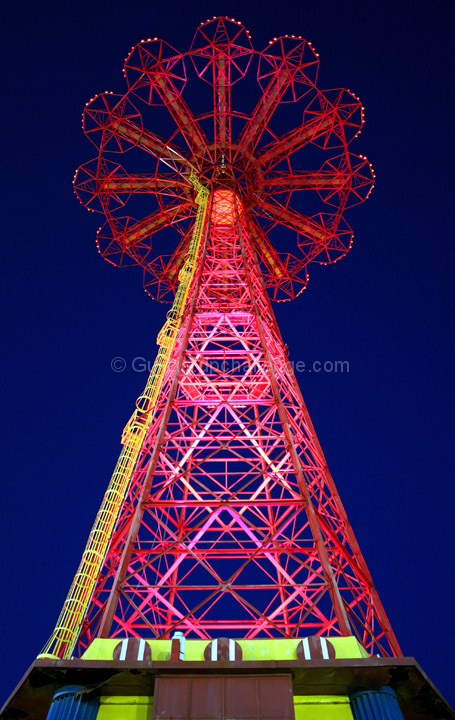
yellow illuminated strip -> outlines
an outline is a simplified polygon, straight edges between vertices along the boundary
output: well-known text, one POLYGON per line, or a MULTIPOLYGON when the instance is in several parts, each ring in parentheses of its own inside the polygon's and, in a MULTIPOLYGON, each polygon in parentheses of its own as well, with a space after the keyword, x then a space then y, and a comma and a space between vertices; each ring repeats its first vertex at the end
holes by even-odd
POLYGON ((60 658, 64 659, 70 656, 77 638, 120 511, 148 428, 150 424, 181 323, 192 280, 195 274, 207 210, 208 190, 201 185, 193 172, 189 177, 197 192, 195 201, 199 206, 192 235, 185 261, 179 273, 179 284, 172 308, 167 314, 167 319, 157 338, 159 350, 143 393, 137 400, 136 409, 123 431, 122 438, 123 448, 90 534, 83 556, 53 633, 39 657, 60 658))

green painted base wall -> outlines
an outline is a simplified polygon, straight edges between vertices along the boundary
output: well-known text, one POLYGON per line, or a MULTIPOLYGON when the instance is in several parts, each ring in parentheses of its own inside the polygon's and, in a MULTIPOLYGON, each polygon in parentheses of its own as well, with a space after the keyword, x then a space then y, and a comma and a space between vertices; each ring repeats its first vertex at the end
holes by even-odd
POLYGON ((114 697, 101 697, 100 707, 97 716, 97 720, 151 720, 153 711, 153 698, 148 696, 116 696, 114 697))
MULTIPOLYGON (((295 720, 353 720, 348 696, 294 696, 295 720)), ((100 706, 96 720, 151 720, 153 712, 153 698, 146 696, 123 696, 109 697, 101 697, 100 706)))
MULTIPOLYGON (((294 696, 295 720, 353 720, 348 696, 324 696, 294 696)), ((143 696, 106 696, 101 698, 97 720, 152 720, 153 706, 153 697, 143 696)), ((244 640, 237 640, 242 649, 243 660, 285 660, 296 659, 296 650, 299 639, 266 639, 244 640)), ((329 640, 334 646, 337 659, 369 657, 355 637, 334 637, 329 640)), ((112 660, 114 649, 121 639, 95 639, 82 658, 88 660, 112 660)), ((171 640, 153 640, 145 640, 150 647, 153 661, 166 661, 170 659, 171 640)), ((207 645, 207 640, 186 640, 185 653, 185 661, 200 661, 204 659, 204 650, 207 645)))
POLYGON ((353 720, 353 717, 348 696, 295 696, 294 700, 295 720, 353 720))
MULTIPOLYGON (((247 661, 256 660, 285 660, 296 659, 296 649, 300 639, 271 639, 237 640, 242 649, 243 660, 247 661)), ((336 659, 342 659, 368 657, 368 655, 356 638, 352 637, 332 637, 328 638, 334 647, 336 654, 336 659)), ((82 658, 88 660, 112 660, 114 649, 122 639, 95 639, 85 653, 82 658)), ((170 659, 171 640, 146 640, 152 651, 152 660, 159 661, 166 661, 170 659)), ((207 640, 187 640, 185 648, 185 660, 192 661, 204 661, 204 650, 208 643, 207 640)))

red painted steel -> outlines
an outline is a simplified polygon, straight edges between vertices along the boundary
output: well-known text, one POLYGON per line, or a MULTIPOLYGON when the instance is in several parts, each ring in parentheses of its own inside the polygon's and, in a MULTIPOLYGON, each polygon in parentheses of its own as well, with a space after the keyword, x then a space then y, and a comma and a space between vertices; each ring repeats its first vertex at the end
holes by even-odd
POLYGON ((275 675, 268 673, 267 676, 252 675, 234 676, 177 676, 167 677, 162 675, 156 678, 153 711, 153 720, 164 720, 171 717, 177 720, 189 720, 196 718, 203 720, 242 718, 242 720, 293 720, 295 716, 292 683, 292 676, 288 674, 275 675))
POLYGON ((353 233, 342 217, 346 208, 368 197, 374 177, 367 159, 348 152, 349 141, 359 133, 364 118, 360 101, 346 90, 320 91, 315 84, 319 59, 309 43, 297 37, 275 38, 263 52, 256 52, 243 25, 225 17, 202 23, 188 52, 180 53, 159 39, 140 42, 124 62, 129 91, 123 97, 106 93, 90 101, 84 113, 84 130, 99 148, 98 158, 82 166, 76 174, 76 192, 89 209, 102 211, 108 220, 98 234, 99 251, 113 264, 138 264, 144 268, 145 290, 162 301, 173 297, 196 211, 191 172, 211 191, 199 261, 161 393, 80 633, 78 651, 83 651, 94 637, 170 637, 177 628, 190 637, 276 637, 356 635, 369 653, 401 654, 338 495, 288 359, 269 299, 291 300, 306 286, 308 262, 333 263, 351 247, 353 233), (318 151, 333 149, 319 170, 295 170, 307 155, 310 168, 318 151), (259 86, 259 97, 251 112, 231 109, 234 92, 242 109, 259 86), (126 201, 148 210, 141 220, 123 214, 126 201), (129 175, 113 153, 127 153, 138 169, 129 175), (293 129, 282 113, 275 131, 272 124, 288 102, 287 115, 304 119, 293 129), (185 88, 203 110, 195 116, 183 96, 185 88), (159 136, 144 128, 148 112, 160 126, 159 136), (316 209, 310 190, 325 210, 316 209), (312 213, 301 212, 305 201, 312 213), (276 227, 281 240, 274 245, 276 227))
POLYGON ((308 282, 307 267, 310 262, 331 263, 345 255, 352 245, 352 232, 342 216, 346 208, 363 201, 372 189, 374 174, 366 158, 349 153, 348 144, 361 130, 364 112, 359 98, 344 89, 322 91, 315 86, 319 59, 310 43, 295 35, 274 39, 261 53, 253 49, 249 34, 240 23, 221 17, 202 23, 188 52, 180 53, 160 39, 143 40, 128 54, 124 69, 129 89, 124 96, 106 92, 90 100, 83 114, 83 129, 99 150, 97 157, 78 168, 74 186, 80 199, 90 210, 102 212, 107 218, 97 240, 100 253, 114 265, 140 265, 144 270, 145 291, 160 300, 171 301, 178 281, 178 271, 190 238, 191 220, 195 217, 194 190, 189 178, 192 168, 207 187, 229 178, 243 200, 248 228, 267 289, 274 300, 290 300, 300 293, 308 282), (194 96, 202 111, 196 116, 182 96, 194 96), (159 127, 160 136, 144 126, 149 120, 159 127), (140 220, 124 212, 125 204, 131 212, 146 213, 140 220), (320 168, 316 169, 321 149, 328 151, 320 168), (122 164, 128 160, 136 169, 129 174, 122 164), (310 212, 303 214, 298 209, 304 202, 310 212), (297 127, 291 127, 287 118, 299 120, 297 127), (161 232, 171 225, 175 233, 161 232), (233 110, 232 101, 236 98, 239 108, 233 110), (146 205, 140 196, 147 195, 146 205))

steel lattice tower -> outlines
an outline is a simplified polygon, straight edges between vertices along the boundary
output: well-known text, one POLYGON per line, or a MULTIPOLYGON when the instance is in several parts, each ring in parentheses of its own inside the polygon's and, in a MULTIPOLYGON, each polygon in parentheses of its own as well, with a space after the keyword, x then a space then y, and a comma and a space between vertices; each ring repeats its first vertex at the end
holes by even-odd
POLYGON ((0 712, 4 720, 140 720, 393 720, 455 718, 454 714, 413 658, 403 658, 322 453, 274 316, 272 301, 293 300, 307 285, 309 263, 334 263, 350 250, 353 235, 343 216, 346 209, 368 198, 375 177, 367 159, 347 149, 363 125, 363 109, 357 96, 343 89, 321 91, 316 84, 319 57, 308 42, 296 36, 275 37, 261 53, 253 49, 248 31, 236 20, 218 17, 201 24, 186 54, 157 39, 142 40, 127 56, 124 69, 128 90, 123 96, 107 92, 92 99, 85 108, 82 127, 97 148, 97 157, 80 167, 75 176, 76 195, 91 210, 103 213, 106 221, 97 234, 98 251, 112 264, 142 266, 145 291, 171 305, 157 340, 159 350, 144 390, 122 435, 122 450, 88 540, 84 554, 51 638, 0 712))
POLYGON ((340 500, 292 370, 269 300, 292 300, 306 285, 308 263, 334 263, 352 247, 352 232, 342 216, 346 208, 367 198, 374 176, 366 158, 349 153, 348 144, 361 130, 364 112, 359 99, 346 90, 321 91, 316 85, 318 57, 309 43, 297 36, 274 39, 262 53, 253 50, 248 32, 236 21, 218 17, 201 25, 189 52, 181 53, 157 38, 139 42, 124 62, 128 91, 122 97, 107 92, 92 99, 84 111, 83 128, 100 152, 76 172, 75 190, 87 208, 103 212, 108 222, 98 231, 98 251, 114 265, 138 264, 144 268, 144 287, 153 297, 173 303, 158 339, 158 356, 145 389, 122 436, 123 449, 56 628, 43 655, 65 657, 83 652, 95 637, 169 637, 177 628, 189 637, 208 639, 223 635, 245 638, 356 635, 369 654, 400 655, 400 650, 340 500), (302 117, 301 123, 277 135, 272 120, 285 109, 285 116, 302 117), (195 116, 183 96, 195 92, 208 109, 195 116), (240 106, 251 100, 252 87, 260 91, 251 111, 233 110, 236 89, 240 106), (125 215, 123 208, 131 195, 130 206, 148 210, 141 221, 125 215), (315 193, 325 210, 303 214, 291 205, 313 207, 315 193), (319 169, 295 170, 297 164, 311 169, 321 149, 327 156, 319 169), (147 114, 161 124, 159 136, 145 127, 147 114), (128 160, 141 171, 128 173, 117 159, 128 160))

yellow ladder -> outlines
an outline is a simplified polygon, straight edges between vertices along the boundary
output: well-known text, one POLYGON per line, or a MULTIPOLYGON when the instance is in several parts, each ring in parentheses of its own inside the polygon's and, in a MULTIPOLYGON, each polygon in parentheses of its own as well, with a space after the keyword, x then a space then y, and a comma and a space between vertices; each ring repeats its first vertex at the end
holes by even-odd
POLYGON ((122 450, 93 526, 78 569, 52 635, 38 658, 68 658, 74 647, 100 570, 144 440, 152 419, 153 414, 180 327, 191 284, 196 271, 205 222, 209 192, 200 183, 192 170, 189 178, 196 190, 195 202, 198 206, 195 223, 184 264, 179 272, 179 283, 173 304, 158 335, 157 342, 159 349, 143 393, 137 400, 135 409, 122 434, 122 450))

